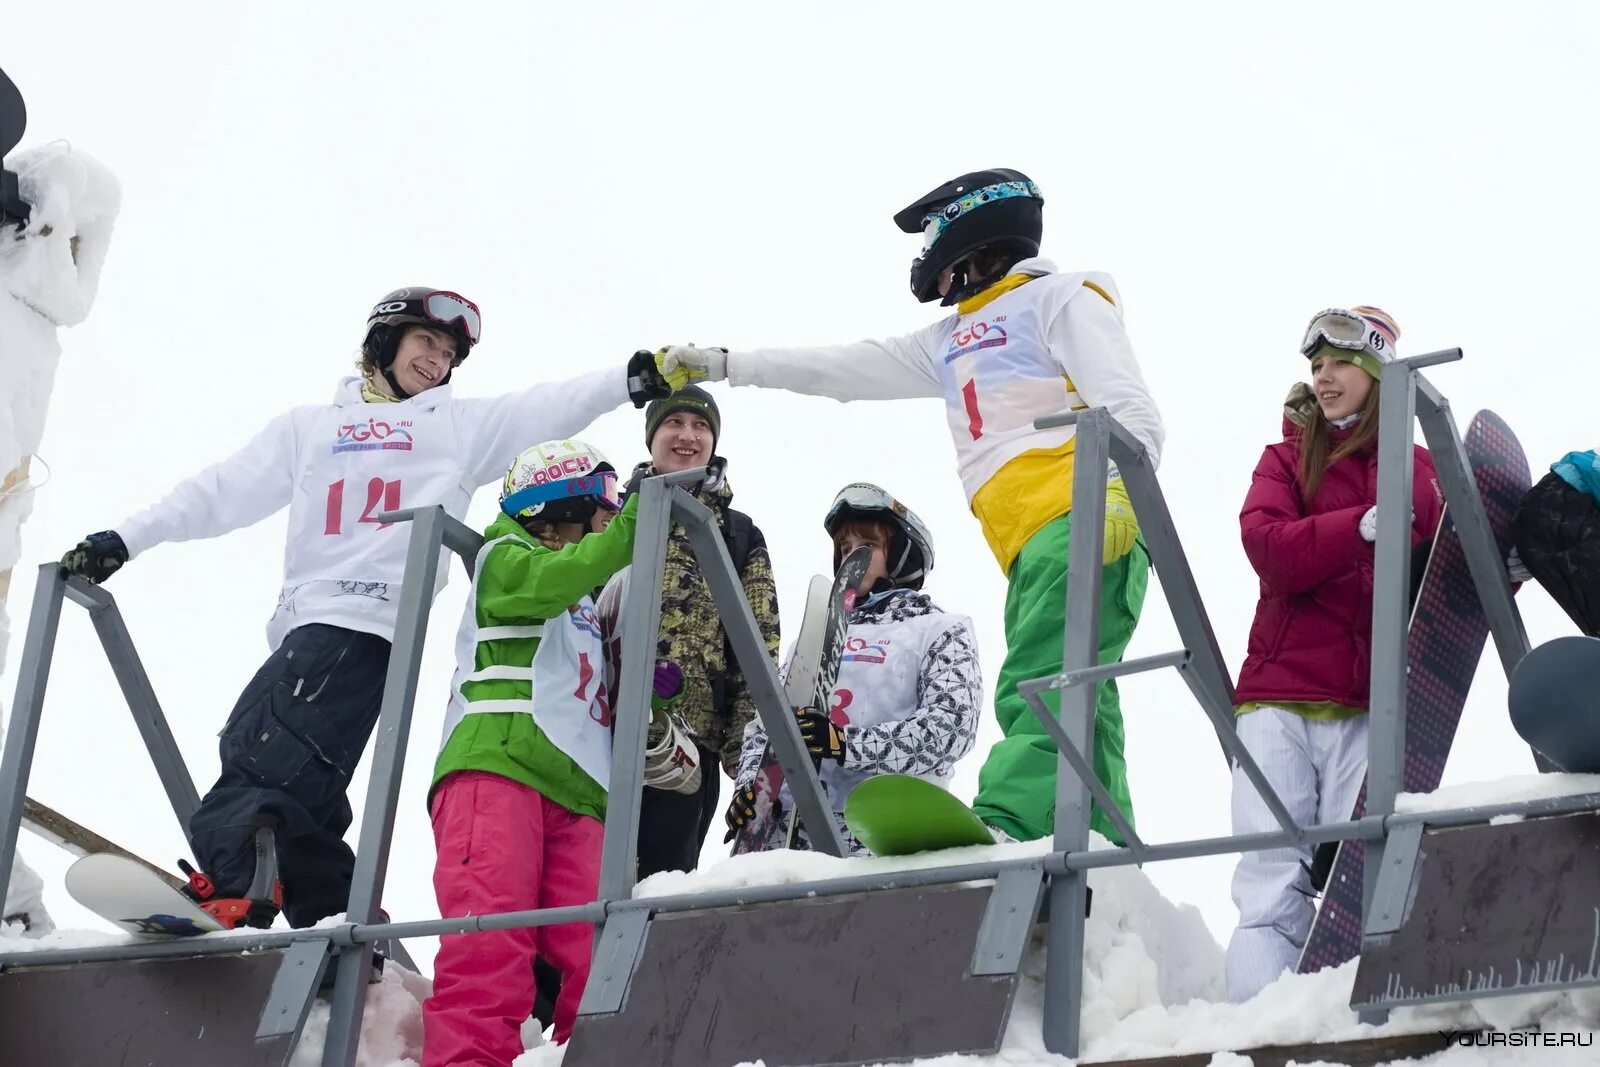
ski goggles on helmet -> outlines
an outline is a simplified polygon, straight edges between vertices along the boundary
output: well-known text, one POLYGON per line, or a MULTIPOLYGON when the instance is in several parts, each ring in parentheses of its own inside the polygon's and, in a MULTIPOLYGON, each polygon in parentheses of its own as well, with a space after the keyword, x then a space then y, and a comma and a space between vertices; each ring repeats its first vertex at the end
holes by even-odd
POLYGON ((592 498, 600 507, 612 512, 618 512, 622 506, 617 474, 613 469, 590 474, 550 481, 543 484, 528 486, 506 496, 500 504, 506 514, 514 516, 531 507, 557 501, 581 498, 592 498))
POLYGON ((390 298, 374 307, 369 318, 369 328, 374 322, 419 321, 425 324, 436 323, 443 327, 450 327, 458 322, 469 343, 476 344, 481 336, 481 313, 474 303, 454 292, 437 290, 427 292, 414 288, 396 291, 390 298))
POLYGON ((887 511, 903 517, 907 514, 907 509, 884 490, 876 486, 864 483, 854 483, 847 486, 837 494, 824 519, 824 527, 831 534, 843 514, 848 511, 860 511, 864 512, 887 511))
POLYGON ((1043 197, 1036 184, 1031 181, 1008 181, 985 186, 965 193, 938 211, 926 215, 923 219, 924 246, 918 258, 925 258, 945 230, 956 221, 980 207, 1001 200, 1017 197, 1031 197, 1043 201, 1043 197))
POLYGON ((475 344, 479 341, 481 333, 481 313, 474 303, 456 293, 447 291, 433 291, 423 297, 421 303, 424 316, 447 326, 459 321, 469 340, 475 344))
POLYGON ((1353 352, 1369 352, 1377 357, 1380 362, 1392 359, 1395 339, 1376 321, 1345 309, 1327 309, 1314 316, 1307 328, 1301 346, 1301 353, 1309 358, 1321 344, 1326 344, 1338 349, 1353 352))

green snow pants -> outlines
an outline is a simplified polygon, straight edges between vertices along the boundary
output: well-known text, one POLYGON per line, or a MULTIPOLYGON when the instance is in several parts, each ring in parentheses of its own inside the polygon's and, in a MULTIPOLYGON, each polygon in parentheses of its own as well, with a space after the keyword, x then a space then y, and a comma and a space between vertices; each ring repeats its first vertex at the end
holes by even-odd
MULTIPOLYGON (((1053 833, 1058 754, 1053 740, 1016 688, 1020 681, 1059 673, 1063 668, 1067 565, 1072 520, 1069 513, 1049 522, 1028 540, 1010 570, 1005 611, 1006 657, 999 674, 995 698, 995 713, 1005 737, 992 748, 981 770, 973 808, 980 818, 1020 840, 1035 840, 1053 833)), ((1148 583, 1149 557, 1141 539, 1127 555, 1104 568, 1101 605, 1099 663, 1119 662, 1137 625, 1148 583)), ((1127 782, 1123 722, 1115 679, 1097 684, 1093 763, 1098 776, 1131 824, 1134 816, 1127 782)), ((1126 844, 1097 804, 1091 814, 1091 827, 1116 844, 1126 844)), ((1051 711, 1059 714, 1059 692, 1042 696, 1051 711)))

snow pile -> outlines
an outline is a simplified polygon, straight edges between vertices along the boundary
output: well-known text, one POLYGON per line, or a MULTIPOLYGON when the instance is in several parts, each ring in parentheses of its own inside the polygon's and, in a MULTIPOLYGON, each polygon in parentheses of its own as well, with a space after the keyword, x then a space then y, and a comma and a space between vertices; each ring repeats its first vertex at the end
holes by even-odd
MULTIPOLYGON (((1359 1023, 1347 1004, 1357 966, 1356 962, 1312 975, 1286 975, 1245 1005, 1195 1001, 1185 1005, 1137 1012, 1096 1033, 1085 1014, 1084 1061, 1106 1060, 1360 1039, 1402 1034, 1432 1034, 1488 1028, 1507 1030, 1535 1027, 1556 1033, 1595 1032, 1600 1026, 1600 990, 1497 998, 1469 1003, 1396 1010, 1386 1024, 1376 1027, 1359 1023)), ((1044 1053, 1036 1019, 1029 1034, 1013 1024, 1004 1046, 1009 1050, 1014 1043, 1038 1054, 1038 1059, 949 1059, 949 1063, 1056 1064, 1070 1062, 1044 1053)), ((1506 1063, 1507 1049, 1472 1050, 1473 1059, 1455 1059, 1459 1048, 1436 1062, 1488 1064, 1506 1063)), ((1528 1052, 1550 1057, 1555 1050, 1539 1049, 1528 1052)), ((1042 1002, 1027 1002, 1030 1010, 1042 1010, 1042 1002)), ((1592 1062, 1593 1048, 1583 1051, 1592 1062)), ((1019 996, 1018 1012, 1025 1003, 1019 996)))
MULTIPOLYGON (((385 966, 380 982, 368 985, 361 1037, 355 1062, 356 1067, 417 1067, 422 1057, 422 1026, 421 1003, 431 992, 431 981, 397 966, 385 966)), ((329 1018, 329 1002, 319 996, 313 1006, 288 1067, 320 1067, 329 1018)))

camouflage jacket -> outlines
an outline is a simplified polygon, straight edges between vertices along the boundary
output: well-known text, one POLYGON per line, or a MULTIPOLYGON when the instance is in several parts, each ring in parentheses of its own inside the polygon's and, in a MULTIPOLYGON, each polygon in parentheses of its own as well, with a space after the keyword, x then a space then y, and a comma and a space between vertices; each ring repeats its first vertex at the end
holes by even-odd
MULTIPOLYGON (((700 744, 717 753, 729 777, 736 775, 745 725, 756 717, 755 705, 728 644, 710 589, 692 552, 685 529, 674 523, 670 530, 664 568, 657 657, 677 662, 685 674, 685 697, 675 708, 700 744)), ((769 553, 759 528, 753 528, 748 556, 740 573, 741 583, 762 634, 769 657, 776 666, 780 643, 777 593, 769 553)), ((599 607, 602 629, 608 631, 608 646, 614 648, 614 629, 605 617, 618 611, 628 572, 624 571, 609 582, 599 607)), ((724 524, 734 494, 725 479, 714 489, 699 488, 693 495, 716 514, 719 525, 724 524)), ((636 467, 654 472, 647 463, 636 467)))

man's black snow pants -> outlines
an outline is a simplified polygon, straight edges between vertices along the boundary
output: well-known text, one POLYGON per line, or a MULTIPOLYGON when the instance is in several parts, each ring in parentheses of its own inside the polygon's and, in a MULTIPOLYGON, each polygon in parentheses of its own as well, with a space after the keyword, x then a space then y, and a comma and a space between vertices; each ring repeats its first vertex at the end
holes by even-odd
POLYGON ((710 828, 719 812, 721 769, 720 756, 697 742, 702 775, 701 786, 695 793, 687 795, 654 788, 645 788, 642 793, 637 844, 637 876, 640 880, 665 870, 693 871, 697 868, 701 850, 710 828))
POLYGON ((188 830, 198 866, 213 879, 219 897, 241 897, 249 886, 255 870, 253 835, 259 825, 275 827, 286 917, 293 927, 305 927, 346 909, 355 856, 342 837, 353 820, 346 789, 378 719, 391 642, 375 635, 324 624, 309 624, 294 629, 257 672, 237 702, 220 737, 221 774, 193 816, 188 830))

